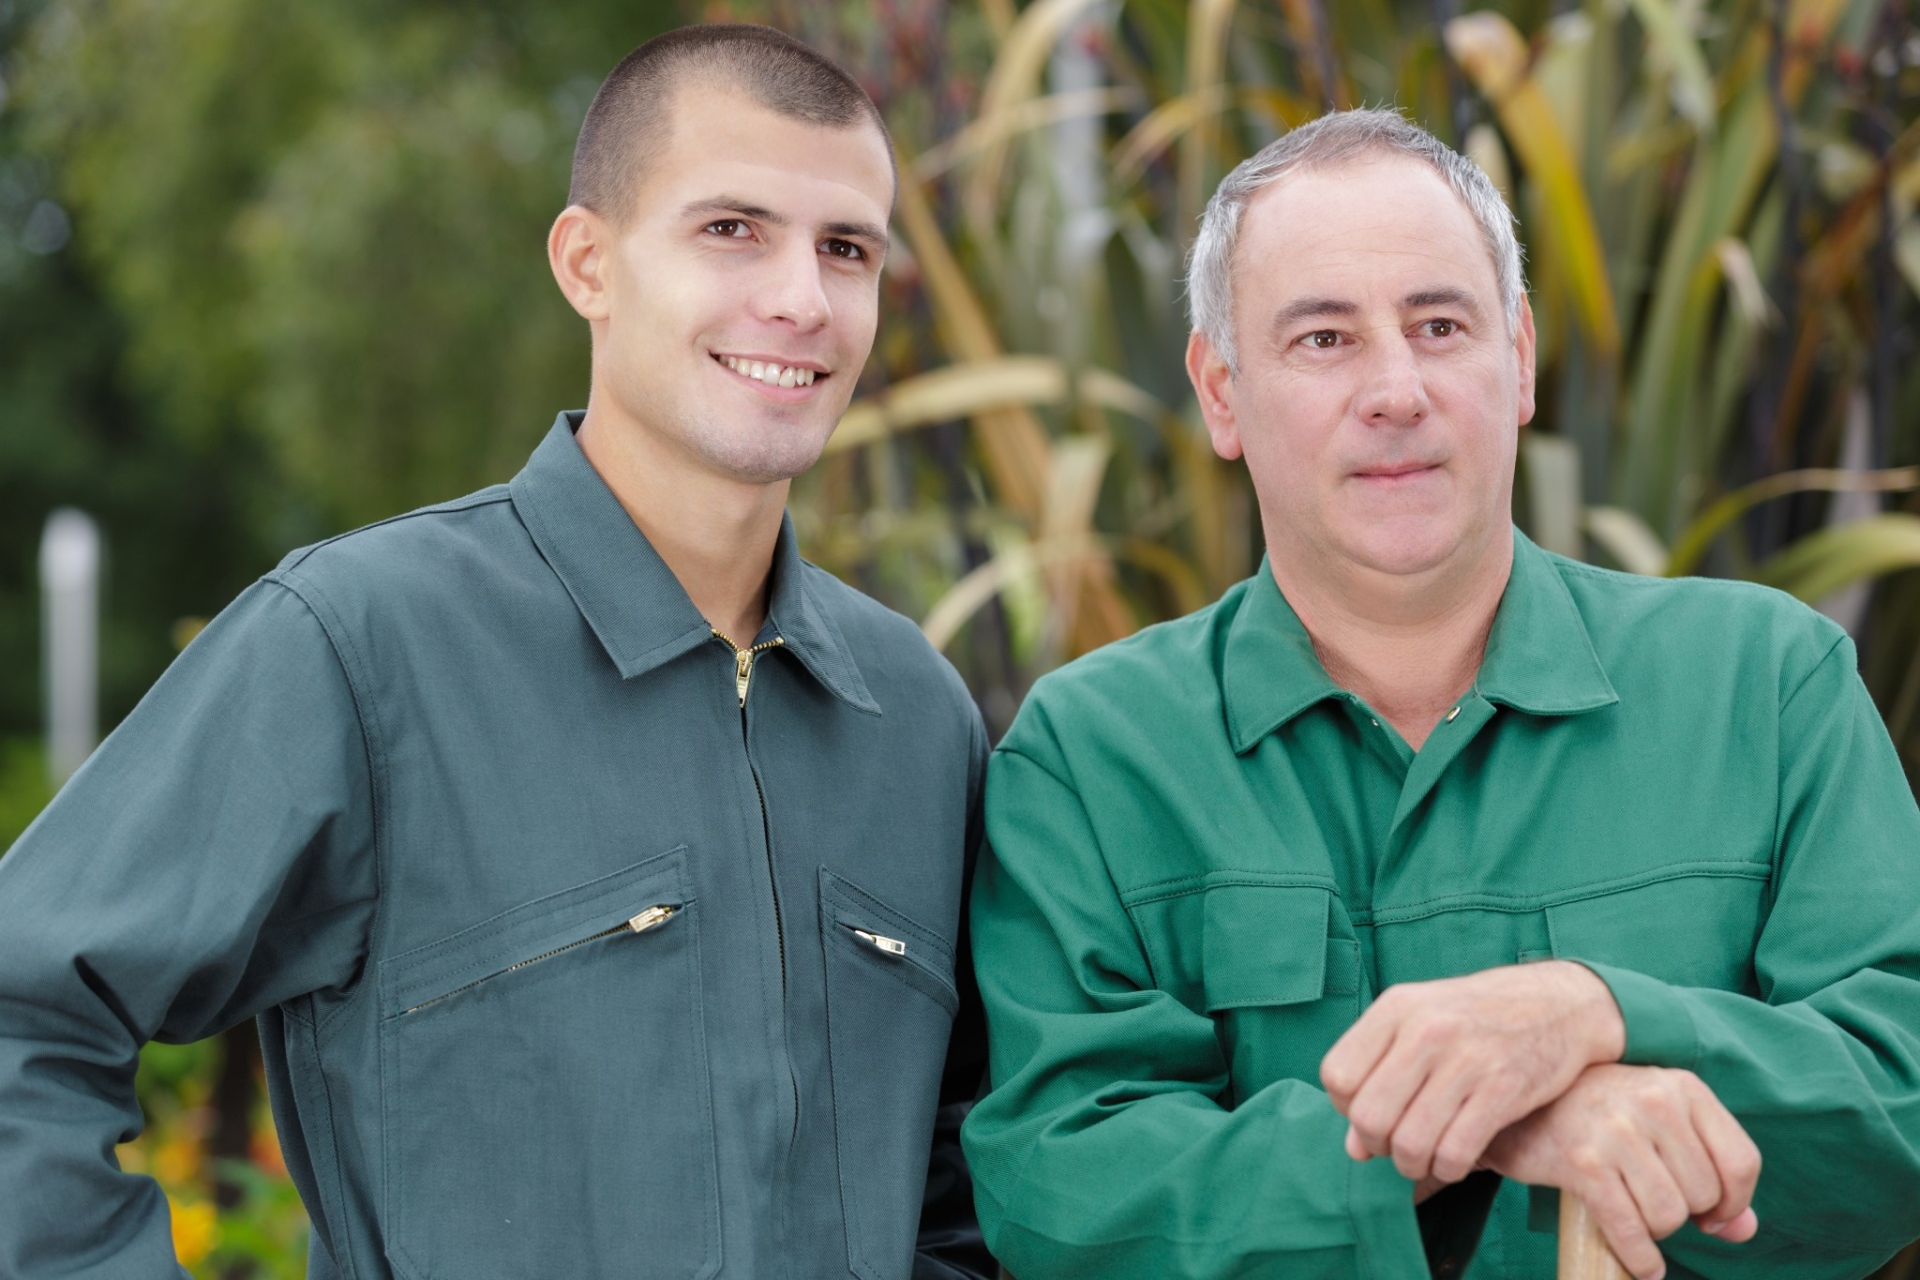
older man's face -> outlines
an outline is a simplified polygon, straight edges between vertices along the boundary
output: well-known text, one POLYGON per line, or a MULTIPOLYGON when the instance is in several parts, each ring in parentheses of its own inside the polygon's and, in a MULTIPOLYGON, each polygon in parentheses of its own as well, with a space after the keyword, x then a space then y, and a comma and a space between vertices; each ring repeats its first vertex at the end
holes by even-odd
POLYGON ((1409 575, 1469 567, 1508 533, 1518 427, 1533 414, 1533 338, 1530 313, 1514 331, 1503 314, 1491 255, 1471 213, 1439 174, 1416 160, 1392 156, 1290 176, 1259 193, 1244 212, 1234 269, 1238 375, 1230 378, 1202 342, 1189 359, 1217 452, 1228 458, 1244 455, 1258 495, 1269 545, 1276 558, 1308 556, 1331 568, 1409 575))

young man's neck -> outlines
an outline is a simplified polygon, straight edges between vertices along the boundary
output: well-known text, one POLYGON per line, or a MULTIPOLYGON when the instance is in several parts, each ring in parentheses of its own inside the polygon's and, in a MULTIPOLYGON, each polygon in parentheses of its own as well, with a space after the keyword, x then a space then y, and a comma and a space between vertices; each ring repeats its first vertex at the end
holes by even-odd
POLYGON ((1417 751, 1438 722, 1474 684, 1512 564, 1512 538, 1496 536, 1479 557, 1467 564, 1403 578, 1358 566, 1332 566, 1317 558, 1287 555, 1277 546, 1270 560, 1276 583, 1305 627, 1323 666, 1336 683, 1360 696, 1417 751))
POLYGON ((583 452, 713 629, 742 647, 752 644, 767 617, 771 568, 790 480, 757 485, 719 475, 602 402, 592 402, 575 436, 583 452))

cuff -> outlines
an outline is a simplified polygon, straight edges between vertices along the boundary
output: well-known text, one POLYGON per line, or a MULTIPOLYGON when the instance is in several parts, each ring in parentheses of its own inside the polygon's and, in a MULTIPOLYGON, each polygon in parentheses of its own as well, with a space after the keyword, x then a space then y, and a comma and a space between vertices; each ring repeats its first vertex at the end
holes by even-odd
POLYGON ((1620 1062, 1630 1065, 1649 1065, 1692 1070, 1699 1054, 1697 1033, 1686 1000, 1670 985, 1634 971, 1571 957, 1595 973, 1608 987, 1619 1008, 1625 1027, 1625 1049, 1620 1062))
POLYGON ((1427 1274, 1426 1256, 1413 1201, 1413 1183, 1398 1172, 1390 1159, 1377 1157, 1363 1162, 1349 1160, 1348 1195, 1355 1232, 1360 1275, 1371 1280, 1399 1280, 1427 1274))

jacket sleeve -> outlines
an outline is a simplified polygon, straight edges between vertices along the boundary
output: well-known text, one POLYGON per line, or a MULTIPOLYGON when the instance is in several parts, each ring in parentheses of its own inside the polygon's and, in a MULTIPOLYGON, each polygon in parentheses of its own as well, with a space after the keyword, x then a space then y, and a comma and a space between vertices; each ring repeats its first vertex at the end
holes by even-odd
POLYGON ((18 1280, 183 1276, 172 1253, 167 1201, 154 1181, 121 1173, 112 1149, 143 1127, 133 1081, 140 1049, 149 1039, 183 1042, 205 1037, 298 994, 350 984, 362 963, 375 890, 369 755, 354 700, 333 647, 304 602, 270 580, 245 592, 187 649, 0 862, 0 1206, 0 1274, 18 1280))
POLYGON ((1021 717, 1037 722, 992 758, 987 797, 988 844, 975 882, 973 916, 976 964, 990 1031, 990 1091, 969 1116, 964 1134, 987 1244, 1018 1280, 1076 1277, 1206 1280, 1213 1277, 1411 1277, 1427 1273, 1409 1182, 1386 1160, 1355 1163, 1342 1151, 1345 1124, 1321 1089, 1305 1081, 1284 1079, 1226 1108, 1227 1065, 1212 1020, 1157 988, 1064 761, 1031 702, 1021 717))
POLYGON ((1857 674, 1854 646, 1842 636, 1782 703, 1778 821, 1770 903, 1753 952, 1759 998, 1726 991, 1673 986, 1623 968, 1594 964, 1621 1006, 1627 1030, 1626 1061, 1695 1071, 1744 1126, 1761 1150, 1764 1165, 1754 1201, 1762 1233, 1747 1245, 1725 1245, 1688 1228, 1664 1244, 1670 1255, 1706 1277, 1858 1277, 1920 1234, 1920 814, 1878 713, 1857 674))
POLYGON ((976 867, 983 834, 981 802, 986 764, 985 729, 975 714, 969 763, 968 811, 955 975, 961 1003, 952 1028, 940 1092, 913 1274, 914 1280, 993 1280, 999 1270, 985 1246, 976 1215, 972 1182, 960 1139, 961 1126, 980 1091, 986 1067, 986 1030, 971 959, 967 891, 976 867))

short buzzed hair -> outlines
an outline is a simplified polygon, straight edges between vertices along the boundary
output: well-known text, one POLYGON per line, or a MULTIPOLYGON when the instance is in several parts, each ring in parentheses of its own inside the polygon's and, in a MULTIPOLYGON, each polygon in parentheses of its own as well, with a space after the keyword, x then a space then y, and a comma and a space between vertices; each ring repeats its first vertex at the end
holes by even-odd
POLYGON ((1235 376, 1239 370, 1233 320, 1233 261, 1244 209, 1258 192, 1292 172, 1334 167, 1373 157, 1400 155, 1423 162, 1444 178, 1475 219, 1492 259, 1502 309, 1510 329, 1517 329, 1525 288, 1521 248, 1515 234, 1513 213, 1487 175, 1474 163, 1392 109, 1377 108, 1332 112, 1289 132, 1244 161, 1225 177, 1204 211, 1189 259, 1188 290, 1193 329, 1204 334, 1235 376))
POLYGON ((647 163, 665 145, 678 89, 690 81, 738 90, 778 115, 823 127, 848 129, 869 122, 892 147, 883 118, 870 97, 847 72, 800 41, 773 28, 757 24, 725 23, 696 25, 674 30, 643 43, 623 59, 602 83, 585 115, 575 149, 568 200, 619 224, 631 213, 647 163))

